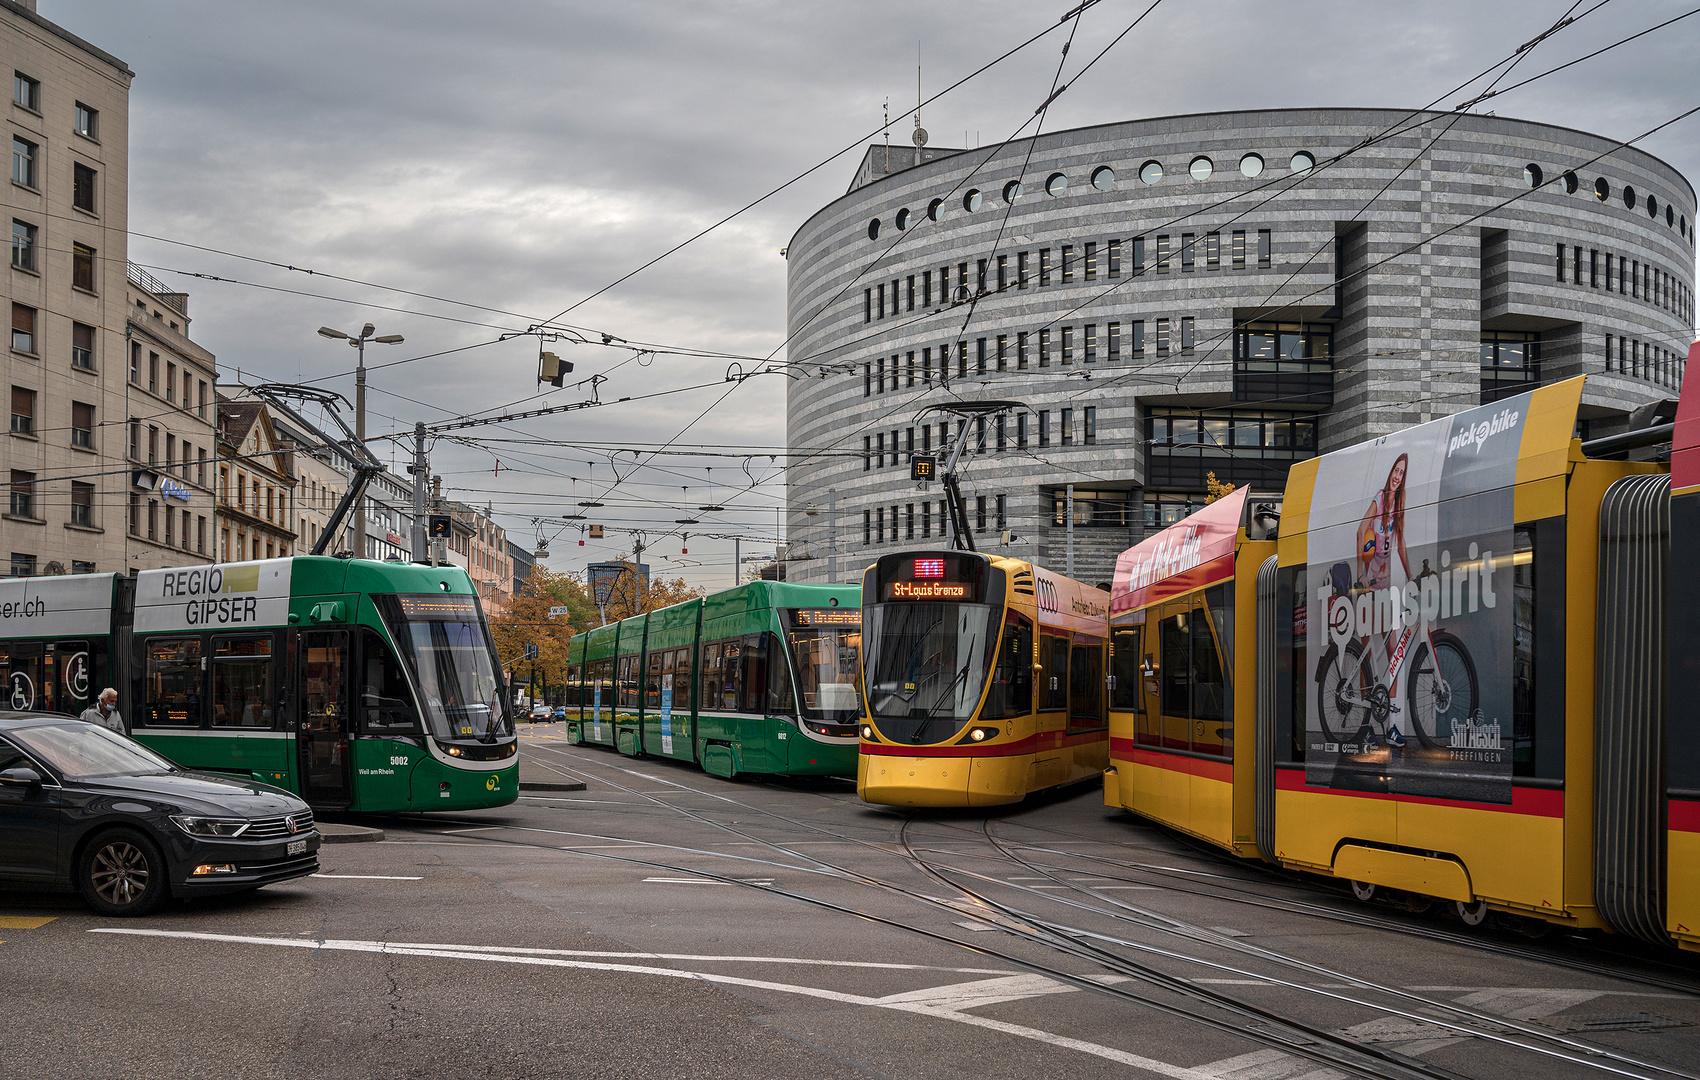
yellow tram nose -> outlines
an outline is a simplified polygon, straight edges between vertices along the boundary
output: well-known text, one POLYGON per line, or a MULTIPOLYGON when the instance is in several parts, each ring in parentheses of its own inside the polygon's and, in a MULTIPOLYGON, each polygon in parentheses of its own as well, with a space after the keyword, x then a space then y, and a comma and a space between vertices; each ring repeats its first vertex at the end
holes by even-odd
POLYGON ((967 805, 969 781, 973 759, 965 757, 930 757, 862 754, 859 759, 858 792, 868 802, 898 806, 939 807, 967 805))

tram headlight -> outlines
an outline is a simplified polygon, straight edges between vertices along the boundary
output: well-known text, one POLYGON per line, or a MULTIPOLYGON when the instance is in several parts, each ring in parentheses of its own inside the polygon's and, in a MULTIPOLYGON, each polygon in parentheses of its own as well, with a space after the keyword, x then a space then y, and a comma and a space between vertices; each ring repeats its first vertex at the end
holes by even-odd
POLYGON ((985 730, 977 728, 972 730, 971 735, 971 739, 976 742, 985 740, 986 734, 985 730))
POLYGON ((462 748, 455 746, 449 746, 446 751, 449 755, 457 757, 462 756, 463 752, 462 748))
POLYGON ((240 819, 228 819, 181 815, 171 815, 170 820, 185 832, 194 837, 212 839, 227 839, 240 837, 250 826, 251 822, 240 819))
POLYGON ((862 738, 871 741, 873 738, 873 730, 871 725, 863 725, 861 729, 861 734, 862 738))

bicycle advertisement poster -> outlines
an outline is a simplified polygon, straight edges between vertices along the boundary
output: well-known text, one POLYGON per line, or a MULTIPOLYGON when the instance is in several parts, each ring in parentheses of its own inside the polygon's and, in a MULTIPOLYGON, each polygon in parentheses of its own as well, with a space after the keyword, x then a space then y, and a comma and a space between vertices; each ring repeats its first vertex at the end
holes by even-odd
POLYGON ((1514 485, 1531 394, 1522 394, 1326 455, 1318 463, 1307 543, 1308 617, 1305 627, 1310 665, 1306 683, 1306 784, 1400 795, 1509 804, 1512 800, 1514 693, 1514 485))

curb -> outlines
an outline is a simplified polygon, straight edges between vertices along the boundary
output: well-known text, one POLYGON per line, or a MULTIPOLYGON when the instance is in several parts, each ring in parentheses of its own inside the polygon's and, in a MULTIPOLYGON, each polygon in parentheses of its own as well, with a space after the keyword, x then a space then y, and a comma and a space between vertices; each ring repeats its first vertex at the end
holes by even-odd
POLYGON ((521 782, 518 788, 523 791, 560 792, 581 791, 586 790, 586 784, 582 782, 521 782))
POLYGON ((320 823, 318 826, 323 844, 372 842, 381 841, 384 837, 383 830, 369 827, 332 823, 320 823))

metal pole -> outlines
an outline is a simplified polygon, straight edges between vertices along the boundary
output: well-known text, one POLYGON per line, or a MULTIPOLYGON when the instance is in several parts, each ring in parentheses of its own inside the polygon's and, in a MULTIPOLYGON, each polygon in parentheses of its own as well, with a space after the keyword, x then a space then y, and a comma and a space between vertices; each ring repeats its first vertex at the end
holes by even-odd
POLYGON ((738 538, 734 538, 734 548, 733 585, 735 587, 740 584, 741 570, 741 543, 738 538))
MULTIPOLYGON (((356 378, 356 435, 361 447, 365 447, 366 423, 366 370, 364 366, 364 351, 365 337, 356 340, 358 355, 356 378)), ((362 491, 353 510, 350 547, 356 558, 367 558, 366 535, 365 492, 362 491)))
POLYGON ((836 489, 829 491, 828 532, 828 584, 838 584, 838 571, 836 545, 836 489))
POLYGON ((1074 565, 1074 487, 1071 483, 1066 488, 1065 514, 1066 520, 1066 563, 1065 576, 1072 578, 1075 572, 1074 565))
POLYGON ((414 463, 409 470, 414 476, 413 503, 412 558, 415 563, 427 562, 427 535, 426 488, 428 468, 426 461, 426 425, 422 422, 417 422, 414 429, 415 441, 414 463))

